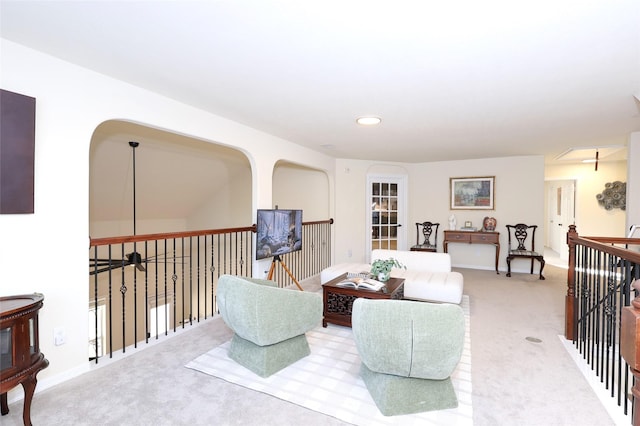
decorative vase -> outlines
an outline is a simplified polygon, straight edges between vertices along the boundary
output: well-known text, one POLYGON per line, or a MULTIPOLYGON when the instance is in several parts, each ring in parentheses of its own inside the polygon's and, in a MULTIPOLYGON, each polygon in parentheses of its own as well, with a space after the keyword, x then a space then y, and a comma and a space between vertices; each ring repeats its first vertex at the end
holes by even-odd
POLYGON ((483 221, 483 227, 485 231, 494 231, 496 227, 497 223, 496 219, 492 217, 485 217, 483 221))
POLYGON ((390 271, 387 271, 383 272, 379 272, 378 275, 378 281, 383 282, 387 282, 390 278, 390 271))
POLYGON ((449 229, 452 230, 456 230, 456 227, 457 223, 455 215, 452 214, 449 218, 448 220, 449 222, 449 229))

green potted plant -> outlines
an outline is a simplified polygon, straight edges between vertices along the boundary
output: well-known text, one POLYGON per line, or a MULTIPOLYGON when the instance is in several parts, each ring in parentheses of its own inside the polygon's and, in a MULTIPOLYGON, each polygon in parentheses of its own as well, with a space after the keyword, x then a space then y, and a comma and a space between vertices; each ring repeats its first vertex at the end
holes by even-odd
POLYGON ((371 269, 371 273, 373 277, 382 282, 385 282, 389 280, 391 271, 393 267, 400 268, 406 268, 397 260, 393 258, 387 259, 378 259, 372 262, 371 269))

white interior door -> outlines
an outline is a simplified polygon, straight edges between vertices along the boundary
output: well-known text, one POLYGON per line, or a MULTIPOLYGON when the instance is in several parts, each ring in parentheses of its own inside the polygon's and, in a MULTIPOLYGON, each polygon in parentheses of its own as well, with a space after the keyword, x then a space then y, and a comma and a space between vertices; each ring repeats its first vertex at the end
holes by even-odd
POLYGON ((560 254, 560 258, 564 260, 568 260, 568 249, 566 241, 566 235, 569 229, 569 225, 575 224, 575 190, 576 180, 569 180, 567 181, 562 181, 562 195, 561 199, 562 207, 558 228, 560 229, 560 234, 559 239, 561 247, 560 254))
POLYGON ((566 244, 566 235, 570 225, 575 223, 575 180, 553 181, 548 187, 549 191, 548 195, 549 217, 548 241, 550 248, 559 254, 561 259, 568 260, 568 250, 566 244))
POLYGON ((371 230, 368 234, 367 248, 369 256, 372 249, 406 250, 406 228, 402 225, 406 223, 406 176, 388 175, 369 175, 367 181, 367 229, 371 230))
POLYGON ((559 182, 555 182, 550 192, 551 197, 550 208, 550 226, 549 230, 550 234, 549 242, 553 251, 559 254, 562 250, 561 235, 562 237, 561 227, 563 226, 562 219, 562 194, 563 190, 562 186, 559 182))

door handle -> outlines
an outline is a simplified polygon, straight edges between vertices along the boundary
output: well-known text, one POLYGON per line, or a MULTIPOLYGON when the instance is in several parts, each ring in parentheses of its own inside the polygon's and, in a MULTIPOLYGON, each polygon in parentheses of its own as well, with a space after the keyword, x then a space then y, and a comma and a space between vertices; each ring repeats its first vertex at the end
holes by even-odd
POLYGON ((558 226, 562 227, 562 224, 558 224, 558 226))

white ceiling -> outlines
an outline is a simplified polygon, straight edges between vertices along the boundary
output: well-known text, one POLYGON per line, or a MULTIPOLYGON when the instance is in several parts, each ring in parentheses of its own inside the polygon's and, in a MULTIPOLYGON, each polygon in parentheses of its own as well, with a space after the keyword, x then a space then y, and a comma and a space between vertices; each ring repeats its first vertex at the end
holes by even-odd
MULTIPOLYGON (((640 0, 543 0, 525 3, 516 1, 375 1, 290 1, 56 1, 0 0, 1 37, 162 94, 335 157, 418 162, 525 155, 544 155, 548 163, 571 147, 626 145, 629 133, 640 129, 640 0), (371 129, 354 124, 357 117, 370 114, 382 117, 382 124, 371 129)), ((624 148, 613 155, 626 155, 624 148)))

